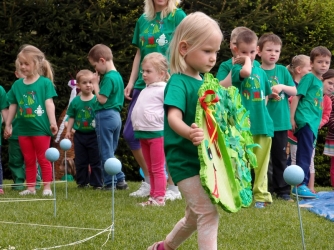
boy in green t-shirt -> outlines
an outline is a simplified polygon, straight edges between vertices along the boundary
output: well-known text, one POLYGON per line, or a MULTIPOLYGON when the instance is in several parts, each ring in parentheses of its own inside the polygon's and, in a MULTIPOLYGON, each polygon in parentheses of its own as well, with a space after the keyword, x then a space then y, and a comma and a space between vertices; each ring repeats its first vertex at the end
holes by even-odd
POLYGON ((271 138, 273 135, 273 122, 268 112, 266 105, 266 96, 272 94, 267 76, 265 72, 261 68, 252 66, 257 53, 257 42, 258 38, 254 32, 250 30, 247 30, 242 32, 237 36, 234 50, 237 56, 235 60, 235 63, 232 68, 232 84, 239 89, 241 96, 242 103, 249 112, 250 122, 251 125, 250 130, 253 136, 254 143, 258 144, 261 146, 254 148, 254 152, 257 158, 258 167, 254 169, 255 177, 253 188, 254 199, 256 208, 263 208, 272 202, 272 198, 267 186, 267 173, 270 154, 271 142, 271 138))
POLYGON ((331 52, 326 47, 318 46, 311 50, 310 58, 312 71, 304 76, 299 83, 297 89, 297 95, 292 100, 290 117, 293 131, 297 138, 296 164, 302 168, 304 172, 304 179, 302 183, 292 189, 292 193, 294 196, 297 192, 301 198, 317 198, 316 194, 312 193, 308 187, 309 177, 309 168, 311 160, 315 141, 317 137, 319 125, 320 125, 322 115, 323 89, 323 84, 321 80, 323 74, 327 72, 329 68, 331 60, 331 52))
POLYGON ((274 124, 274 135, 272 139, 271 154, 271 160, 268 168, 268 186, 269 190, 272 194, 275 193, 277 197, 287 201, 293 202, 290 196, 291 186, 284 181, 283 173, 286 168, 287 160, 286 148, 287 144, 287 132, 291 127, 289 115, 290 112, 288 100, 288 96, 292 96, 296 95, 296 88, 290 73, 285 66, 279 65, 276 64, 279 59, 282 45, 282 41, 277 35, 270 33, 266 33, 261 36, 258 42, 258 54, 261 58, 262 63, 261 67, 266 73, 273 93, 272 98, 268 98, 267 108, 274 124))
MULTIPOLYGON (((216 77, 220 82, 220 83, 223 87, 227 87, 232 86, 231 77, 231 70, 233 66, 235 58, 237 56, 234 50, 234 48, 236 45, 236 39, 238 35, 239 34, 244 31, 249 30, 247 27, 240 26, 233 29, 231 33, 230 40, 230 47, 233 57, 228 60, 221 63, 218 70, 216 77)), ((253 62, 254 66, 260 66, 260 65, 255 59, 253 62)))
POLYGON ((92 78, 93 80, 93 73, 89 70, 80 70, 76 76, 77 87, 81 90, 81 94, 75 97, 70 104, 67 111, 68 119, 67 131, 65 138, 71 139, 72 135, 72 127, 75 131, 73 141, 74 145, 75 157, 76 179, 79 188, 87 187, 88 183, 94 189, 102 189, 102 173, 101 162, 99 156, 98 144, 95 129, 95 115, 94 110, 96 103, 96 96, 92 93, 93 89, 92 78), (89 165, 91 170, 89 173, 89 165))
MULTIPOLYGON (((113 57, 111 49, 107 46, 102 44, 97 44, 89 51, 88 55, 89 63, 93 66, 97 73, 93 79, 93 87, 97 100, 97 104, 95 108, 95 117, 96 125, 95 129, 98 137, 98 143, 103 171, 104 189, 109 190, 113 189, 112 182, 112 176, 108 175, 104 169, 104 164, 107 159, 115 157, 115 152, 118 145, 118 142, 122 125, 120 113, 122 109, 124 101, 124 85, 123 80, 120 74, 116 69, 113 62, 113 57), (103 76, 100 83, 98 74, 104 75, 103 76)), ((122 190, 129 188, 126 182, 124 173, 121 171, 115 177, 116 188, 122 190)))

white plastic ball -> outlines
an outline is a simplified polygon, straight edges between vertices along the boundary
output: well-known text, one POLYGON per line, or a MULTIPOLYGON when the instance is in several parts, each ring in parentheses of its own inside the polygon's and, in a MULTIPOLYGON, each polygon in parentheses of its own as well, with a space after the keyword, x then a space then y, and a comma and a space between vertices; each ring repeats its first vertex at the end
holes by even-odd
POLYGON ((60 148, 66 151, 70 149, 72 145, 71 141, 68 139, 62 139, 60 142, 60 148))
POLYGON ((106 172, 110 175, 115 175, 121 172, 122 166, 121 162, 116 158, 110 158, 108 159, 107 159, 104 165, 104 168, 106 172))
POLYGON ((46 159, 50 161, 50 162, 54 162, 58 160, 60 155, 58 149, 51 147, 52 148, 47 149, 45 153, 45 155, 46 159))
POLYGON ((304 178, 304 172, 302 168, 297 165, 290 165, 285 169, 283 173, 283 177, 286 183, 290 185, 294 186, 298 185, 303 182, 304 178))

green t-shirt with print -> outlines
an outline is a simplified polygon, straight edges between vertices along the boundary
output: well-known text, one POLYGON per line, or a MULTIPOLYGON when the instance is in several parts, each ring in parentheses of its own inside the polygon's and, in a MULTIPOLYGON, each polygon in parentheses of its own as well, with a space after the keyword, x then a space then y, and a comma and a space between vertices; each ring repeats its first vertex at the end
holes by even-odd
POLYGON ((176 28, 186 15, 182 9, 176 9, 166 17, 161 20, 160 16, 160 12, 156 12, 156 16, 152 21, 148 21, 145 14, 141 15, 136 24, 132 42, 140 51, 141 55, 138 76, 133 88, 141 90, 145 88, 145 83, 142 78, 141 69, 141 63, 144 57, 148 54, 154 52, 158 52, 165 55, 168 48, 174 32, 176 28))
MULTIPOLYGON (((267 108, 270 115, 274 123, 274 131, 282 131, 291 129, 290 115, 290 111, 288 99, 288 95, 282 91, 280 94, 280 100, 276 100, 272 98, 268 98, 267 108)), ((266 73, 271 87, 278 84, 282 84, 294 87, 295 85, 290 73, 285 66, 279 65, 275 65, 275 68, 270 70, 264 70, 266 73)))
POLYGON ((94 108, 96 104, 97 100, 95 94, 92 99, 88 101, 85 101, 81 100, 81 95, 77 95, 71 102, 67 110, 67 116, 74 119, 73 129, 84 133, 86 132, 90 132, 95 131, 95 115, 94 108))
POLYGON ((261 68, 257 67, 252 67, 251 75, 247 78, 240 78, 240 72, 243 67, 239 64, 235 64, 232 68, 232 85, 238 88, 241 96, 242 103, 249 112, 250 124, 250 130, 253 135, 265 135, 271 137, 273 136, 274 129, 273 122, 267 110, 265 97, 271 94, 271 90, 267 76, 265 72, 261 68))
POLYGON ((198 98, 198 91, 204 80, 199 80, 183 74, 173 74, 167 84, 165 89, 164 110, 165 108, 164 129, 164 146, 167 165, 174 183, 177 183, 187 178, 199 175, 200 165, 197 147, 189 140, 179 135, 170 127, 167 119, 168 111, 168 107, 172 106, 177 108, 182 111, 183 116, 182 119, 189 127, 195 120, 195 115, 198 98))
POLYGON ((313 73, 308 73, 302 78, 298 85, 297 90, 297 95, 301 97, 298 103, 295 114, 295 120, 297 127, 296 132, 303 127, 308 124, 310 127, 315 137, 317 138, 318 130, 321 120, 322 116, 323 88, 323 84, 321 80, 316 77, 313 73))
POLYGON ((22 78, 15 81, 7 95, 7 99, 10 104, 17 104, 16 123, 17 121, 17 134, 20 136, 35 136, 48 135, 53 136, 50 128, 50 124, 46 110, 45 102, 46 100, 57 96, 54 86, 50 79, 43 76, 40 76, 37 81, 31 84, 25 84, 22 78))
MULTIPOLYGON (((221 63, 218 70, 216 77, 219 81, 221 81, 225 79, 227 77, 231 70, 233 66, 232 62, 232 58, 230 58, 230 59, 221 63)), ((253 66, 258 67, 260 66, 260 63, 258 61, 254 60, 253 62, 253 66)))
POLYGON ((99 94, 104 96, 108 98, 107 99, 106 103, 102 104, 98 102, 95 108, 95 112, 96 111, 104 109, 113 109, 120 112, 123 106, 124 100, 124 83, 122 78, 119 72, 114 70, 110 70, 112 71, 107 72, 102 78, 100 82, 100 89, 99 94))
MULTIPOLYGON (((6 92, 2 86, 0 86, 0 111, 1 111, 9 106, 7 100, 6 96, 6 92)), ((2 142, 1 141, 1 135, 0 138, 0 146, 2 142)), ((1 133, 1 127, 3 126, 0 126, 0 135, 1 133)), ((1 124, 2 122, 2 116, 1 118, 1 124)))

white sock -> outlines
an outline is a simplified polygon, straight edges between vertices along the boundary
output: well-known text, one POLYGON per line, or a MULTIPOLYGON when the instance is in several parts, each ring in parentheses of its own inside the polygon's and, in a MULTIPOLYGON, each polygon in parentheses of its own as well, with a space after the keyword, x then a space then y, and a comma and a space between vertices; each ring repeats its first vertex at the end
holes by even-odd
POLYGON ((150 184, 150 180, 149 176, 145 176, 144 181, 149 184, 150 184))
POLYGON ((174 185, 171 185, 169 183, 167 189, 170 190, 172 190, 174 192, 179 192, 178 186, 174 185))

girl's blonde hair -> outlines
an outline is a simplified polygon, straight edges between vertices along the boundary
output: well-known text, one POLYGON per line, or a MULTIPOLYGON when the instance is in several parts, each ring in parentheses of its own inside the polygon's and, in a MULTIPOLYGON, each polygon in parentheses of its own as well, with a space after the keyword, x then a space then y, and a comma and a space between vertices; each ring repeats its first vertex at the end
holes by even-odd
POLYGON ((34 68, 33 70, 40 75, 44 76, 48 78, 53 82, 54 80, 54 76, 52 67, 50 63, 45 57, 44 53, 37 48, 37 47, 27 44, 22 46, 21 45, 20 51, 17 56, 18 59, 23 58, 32 60, 34 64, 34 68))
MULTIPOLYGON (((146 19, 150 21, 154 19, 156 16, 156 12, 154 4, 154 0, 145 0, 144 13, 146 15, 146 19)), ((165 9, 161 11, 160 18, 162 19, 166 17, 176 9, 181 0, 168 0, 167 5, 165 9)))
POLYGON ((291 61, 291 62, 287 67, 288 71, 289 71, 293 78, 295 78, 296 75, 296 71, 295 71, 297 67, 303 67, 308 63, 306 62, 310 62, 310 57, 306 55, 301 54, 301 55, 294 56, 291 61))
POLYGON ((166 57, 164 56, 160 53, 156 52, 152 52, 152 53, 147 54, 144 58, 142 62, 142 66, 145 62, 147 62, 151 63, 154 68, 159 72, 163 72, 166 74, 165 77, 164 81, 166 82, 169 80, 170 76, 168 72, 168 63, 166 57))
POLYGON ((179 51, 180 42, 186 42, 190 47, 187 53, 195 50, 203 44, 212 34, 217 33, 221 34, 223 40, 223 35, 217 22, 205 14, 201 12, 196 12, 190 14, 183 19, 181 23, 177 26, 173 38, 170 43, 169 51, 170 57, 170 74, 181 73, 185 71, 187 67, 184 57, 187 55, 182 56, 179 51))
MULTIPOLYGON (((76 169, 74 160, 71 158, 66 158, 67 170, 67 174, 69 174, 73 176, 75 179, 76 173, 76 169)), ((64 158, 61 163, 60 167, 59 167, 61 171, 65 171, 65 158, 64 158)))

